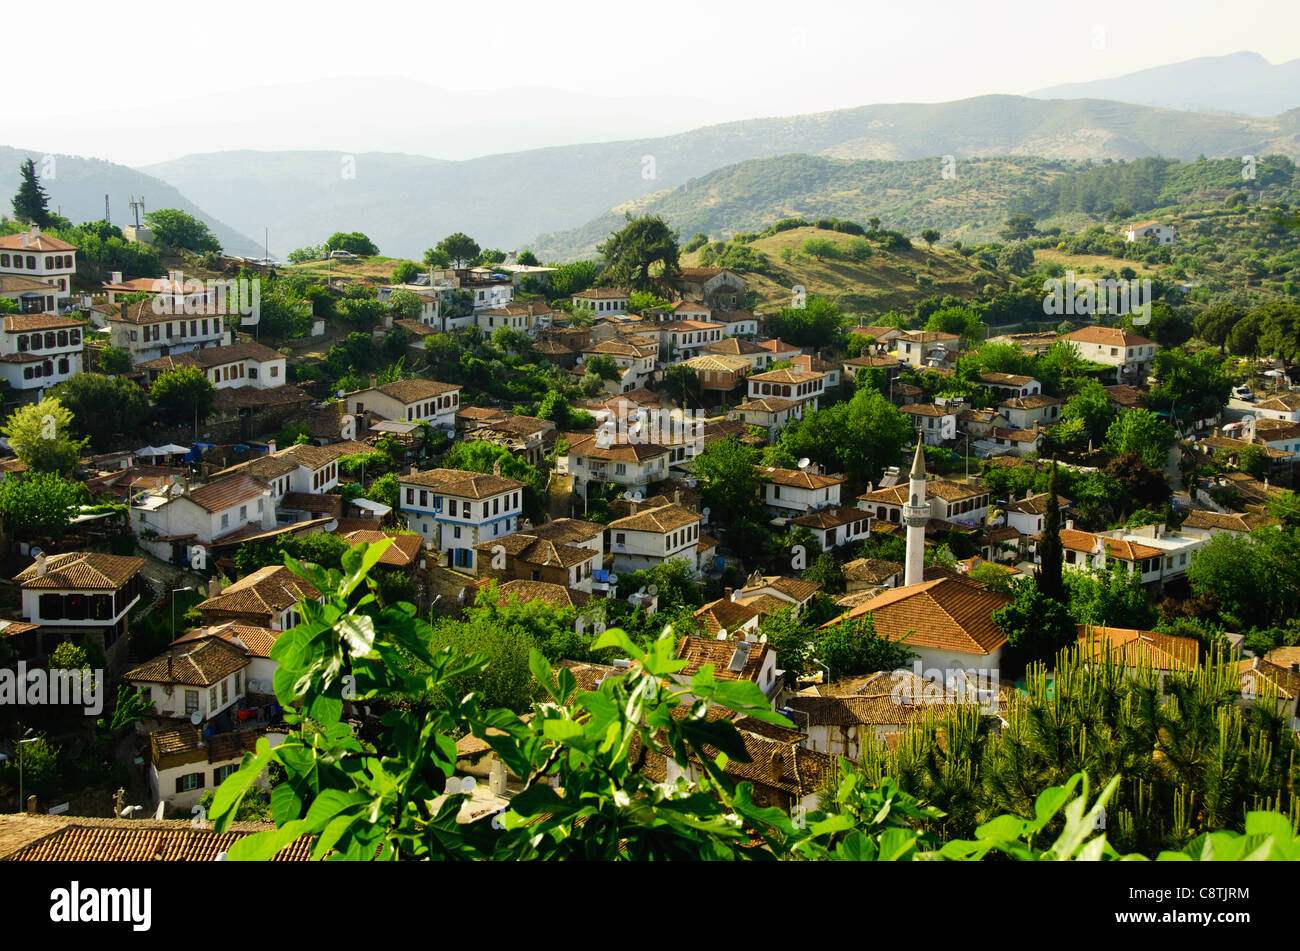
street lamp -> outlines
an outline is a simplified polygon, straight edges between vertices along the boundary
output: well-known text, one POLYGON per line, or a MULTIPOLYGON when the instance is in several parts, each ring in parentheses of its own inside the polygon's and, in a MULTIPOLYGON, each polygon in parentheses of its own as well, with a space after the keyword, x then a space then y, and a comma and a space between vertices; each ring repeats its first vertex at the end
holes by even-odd
POLYGON ((189 591, 191 592, 196 590, 194 586, 186 586, 176 589, 171 589, 171 637, 175 640, 175 594, 189 591))
POLYGON ((26 808, 25 803, 23 779, 23 762, 22 747, 26 744, 35 742, 40 738, 32 736, 33 730, 28 728, 18 742, 19 776, 19 812, 25 811, 26 808))

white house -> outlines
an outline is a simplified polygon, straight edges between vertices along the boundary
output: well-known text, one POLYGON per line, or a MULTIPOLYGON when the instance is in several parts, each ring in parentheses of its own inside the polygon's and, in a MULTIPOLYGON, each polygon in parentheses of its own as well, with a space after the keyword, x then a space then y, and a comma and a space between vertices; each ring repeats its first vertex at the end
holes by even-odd
POLYGON ((1119 379, 1144 381, 1151 371, 1158 346, 1154 341, 1116 327, 1090 325, 1062 336, 1060 340, 1073 344, 1082 359, 1101 364, 1116 367, 1119 379))
POLYGON ((413 471, 399 479, 399 505, 408 529, 421 535, 427 547, 447 555, 449 566, 472 573, 476 571, 476 546, 507 536, 520 529, 524 483, 499 475, 447 469, 413 471))
POLYGON ((76 269, 76 246, 41 233, 40 227, 32 224, 27 232, 0 236, 0 275, 17 275, 35 279, 50 285, 53 291, 45 296, 44 302, 50 310, 57 310, 71 291, 71 281, 76 269))
POLYGON ((191 490, 179 483, 171 492, 146 497, 132 506, 131 521, 142 548, 160 558, 178 563, 187 562, 194 546, 210 547, 214 541, 251 527, 269 530, 276 526, 271 485, 242 472, 223 477, 191 490))
POLYGON ((282 632, 295 626, 302 620, 300 603, 307 600, 323 603, 323 597, 316 587, 295 574, 284 564, 266 566, 224 587, 216 579, 209 584, 208 597, 197 606, 205 625, 217 626, 233 622, 282 632))
POLYGON ((796 517, 831 506, 839 506, 841 488, 847 480, 841 476, 821 474, 813 466, 806 470, 771 467, 755 467, 755 473, 760 482, 763 504, 776 515, 796 517))
POLYGON ((614 571, 622 573, 650 568, 669 560, 683 559, 698 571, 698 546, 700 534, 701 515, 679 504, 672 503, 647 509, 609 523, 609 551, 614 555, 614 571))
POLYGON ((784 368, 748 376, 748 396, 750 400, 760 399, 768 397, 776 397, 807 404, 808 409, 817 409, 820 396, 825 392, 827 377, 825 373, 804 371, 797 368, 784 368))
POLYGON ((428 422, 438 428, 454 431, 461 390, 459 385, 438 382, 421 378, 410 378, 378 386, 372 384, 371 388, 346 394, 347 413, 356 415, 366 409, 391 420, 410 422, 428 422))
POLYGON ((1153 238, 1159 245, 1171 245, 1175 243, 1175 233, 1173 228, 1154 221, 1149 221, 1130 225, 1125 234, 1126 241, 1130 243, 1153 238))
POLYGON ((260 389, 268 389, 283 386, 286 380, 286 358, 275 350, 255 342, 240 342, 226 346, 208 347, 171 354, 138 364, 138 368, 144 370, 151 384, 163 373, 185 366, 199 368, 217 389, 248 386, 260 389))
POLYGON ((43 313, 5 315, 0 326, 0 379, 7 380, 12 388, 19 391, 34 391, 38 397, 47 388, 65 380, 83 370, 83 322, 72 318, 43 313))
POLYGON ((593 288, 572 295, 571 302, 575 307, 582 306, 589 307, 598 316, 608 316, 626 313, 630 295, 626 290, 611 288, 593 288))
POLYGON ((652 442, 633 442, 623 433, 613 439, 605 439, 600 432, 593 434, 565 434, 568 454, 558 460, 558 471, 573 476, 574 493, 586 499, 588 483, 613 483, 629 490, 644 490, 649 484, 667 479, 673 453, 666 447, 652 442))
POLYGON ((164 295, 132 303, 123 303, 107 317, 110 345, 129 352, 135 365, 175 353, 201 348, 222 346, 231 343, 232 333, 226 322, 225 316, 210 309, 205 313, 187 314, 171 306, 164 295), (167 306, 155 306, 160 300, 167 306))

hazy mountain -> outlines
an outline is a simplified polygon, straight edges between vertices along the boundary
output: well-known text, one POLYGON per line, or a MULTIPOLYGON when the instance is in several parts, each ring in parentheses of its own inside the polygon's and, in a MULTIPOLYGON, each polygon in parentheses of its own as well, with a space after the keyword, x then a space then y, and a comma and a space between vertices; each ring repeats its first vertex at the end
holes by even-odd
POLYGON ((1240 52, 1224 56, 1200 58, 1140 71, 1109 79, 1053 86, 1030 93, 1032 97, 1060 99, 1097 98, 1194 111, 1227 111, 1259 116, 1270 116, 1300 107, 1300 60, 1273 65, 1256 52, 1240 52))
POLYGON ((82 151, 93 141, 96 154, 117 162, 141 166, 195 153, 268 148, 287 151, 324 150, 413 153, 455 160, 527 149, 675 133, 740 116, 722 113, 704 99, 668 96, 609 96, 577 93, 542 86, 496 90, 450 90, 401 76, 324 79, 237 89, 176 95, 166 84, 141 100, 75 103, 66 114, 46 109, 39 116, 7 116, 4 135, 11 141, 38 142, 50 150, 82 151))
POLYGON ((541 234, 580 227, 617 206, 739 162, 797 152, 831 158, 913 159, 948 154, 958 157, 1006 155, 1105 159, 1160 155, 1182 157, 1277 153, 1300 156, 1300 112, 1269 118, 1179 112, 1098 100, 1054 101, 1008 96, 988 96, 948 103, 875 105, 817 114, 726 123, 671 136, 540 149, 452 162, 389 153, 293 152, 229 152, 194 155, 144 168, 249 234, 270 227, 272 252, 282 255, 292 248, 319 243, 335 230, 361 230, 372 237, 384 253, 415 257, 446 234, 463 229, 486 247, 521 248, 541 234))
POLYGON ((263 256, 262 244, 239 233, 192 201, 171 185, 136 169, 97 159, 57 154, 49 157, 43 152, 0 146, 0 214, 13 214, 8 202, 18 189, 21 164, 31 157, 40 172, 47 167, 48 158, 54 160, 48 167, 52 175, 41 178, 53 209, 75 223, 103 219, 105 215, 105 195, 109 195, 109 212, 113 223, 119 226, 134 222, 129 207, 130 198, 144 198, 146 210, 174 208, 188 212, 206 223, 226 251, 247 256, 263 256))

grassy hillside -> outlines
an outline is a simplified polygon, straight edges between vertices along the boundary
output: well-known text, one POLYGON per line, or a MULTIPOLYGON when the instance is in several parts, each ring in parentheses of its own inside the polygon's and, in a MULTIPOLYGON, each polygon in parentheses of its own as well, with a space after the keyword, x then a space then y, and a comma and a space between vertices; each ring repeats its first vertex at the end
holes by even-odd
POLYGON ((1133 216, 1218 208, 1239 192, 1251 203, 1296 202, 1300 196, 1300 176, 1290 158, 1264 155, 1255 160, 1253 179, 1242 179, 1242 159, 1181 161, 1153 158, 1096 164, 1033 158, 1000 158, 954 161, 946 178, 940 158, 898 162, 841 160, 803 155, 790 155, 727 166, 673 189, 621 205, 580 228, 540 236, 533 249, 547 261, 591 257, 597 244, 623 224, 625 213, 659 215, 679 230, 684 240, 699 231, 722 240, 783 217, 840 217, 862 222, 877 216, 884 227, 916 236, 927 227, 941 231, 943 241, 976 242, 998 240, 1003 221, 1012 213, 1030 213, 1041 225, 1075 232, 1098 222, 1117 224, 1133 216))

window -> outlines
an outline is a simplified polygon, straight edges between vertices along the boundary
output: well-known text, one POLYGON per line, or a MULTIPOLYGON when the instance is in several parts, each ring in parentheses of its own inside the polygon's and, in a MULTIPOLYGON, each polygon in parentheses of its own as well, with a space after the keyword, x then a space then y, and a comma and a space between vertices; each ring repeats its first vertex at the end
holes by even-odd
POLYGON ((229 524, 229 513, 223 513, 221 517, 221 526, 223 529, 228 528, 229 524))
POLYGON ((201 772, 183 775, 177 778, 176 785, 176 792, 179 793, 201 789, 203 789, 205 784, 205 774, 201 772))
POLYGON ((185 711, 186 715, 190 715, 199 710, 199 694, 198 690, 187 689, 185 693, 185 711))
POLYGON ((218 692, 215 685, 209 689, 209 711, 215 711, 218 706, 218 692))
POLYGON ((222 705, 225 705, 229 699, 229 678, 222 680, 220 685, 221 699, 222 705))
POLYGON ((225 779, 236 772, 240 768, 240 764, 229 764, 218 767, 214 770, 214 785, 218 786, 225 781, 225 779))

